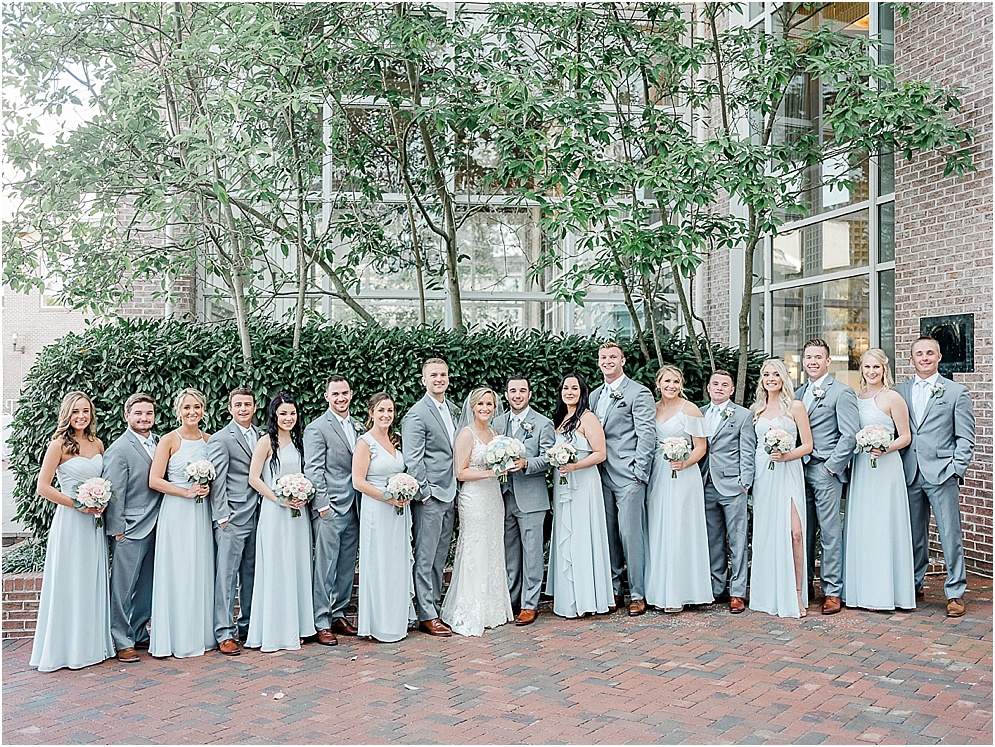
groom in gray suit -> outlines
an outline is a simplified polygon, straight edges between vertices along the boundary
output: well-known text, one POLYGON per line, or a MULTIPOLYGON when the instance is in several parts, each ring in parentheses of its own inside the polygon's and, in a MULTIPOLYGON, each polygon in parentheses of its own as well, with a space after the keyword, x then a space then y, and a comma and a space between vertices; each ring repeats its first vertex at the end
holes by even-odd
POLYGON ((938 341, 931 337, 919 337, 912 346, 912 362, 916 371, 915 377, 895 387, 909 405, 912 442, 902 453, 910 506, 916 595, 921 597, 924 578, 928 564, 928 526, 931 507, 936 521, 947 571, 944 588, 948 617, 962 617, 965 613, 966 570, 964 560, 959 503, 959 486, 973 457, 975 438, 974 414, 968 390, 965 386, 939 375, 938 366, 942 357, 938 341))
POLYGON ((316 493, 311 502, 312 521, 315 540, 313 587, 314 620, 319 644, 329 646, 338 644, 336 634, 353 637, 358 631, 345 616, 354 584, 359 538, 359 495, 352 485, 352 453, 362 426, 349 414, 353 394, 349 383, 342 375, 332 375, 327 379, 324 396, 330 408, 306 427, 304 432, 305 476, 315 485, 316 493))
POLYGON ((599 366, 604 376, 604 383, 590 394, 590 407, 602 423, 606 436, 607 458, 600 466, 605 507, 615 600, 610 612, 622 604, 622 571, 627 566, 630 597, 629 616, 637 616, 647 611, 644 596, 644 563, 647 523, 645 502, 646 492, 657 442, 655 419, 656 413, 653 397, 649 389, 625 376, 623 370, 625 358, 618 344, 606 343, 599 348, 599 366))
POLYGON ((113 549, 113 563, 110 581, 111 633, 119 661, 127 663, 139 662, 136 648, 148 648, 149 640, 147 625, 151 617, 153 564, 155 544, 155 530, 162 494, 149 488, 149 474, 157 439, 150 433, 155 421, 155 407, 153 399, 145 393, 135 393, 125 403, 124 416, 129 428, 108 447, 104 455, 102 475, 111 483, 113 499, 104 513, 105 528, 113 549))
POLYGON ((212 436, 208 443, 208 457, 217 472, 210 493, 216 550, 215 608, 214 613, 215 637, 222 654, 233 656, 240 654, 239 638, 244 640, 247 634, 251 610, 255 564, 255 543, 259 496, 247 483, 252 451, 259 437, 259 431, 252 423, 256 410, 256 401, 252 389, 236 388, 228 396, 228 410, 232 417, 231 422, 212 436), (234 606, 236 587, 238 588, 239 612, 237 627, 234 621, 234 606))
POLYGON ((510 479, 502 485, 505 508, 505 553, 509 589, 513 606, 520 607, 515 619, 516 626, 530 625, 538 615, 538 607, 544 568, 543 529, 546 515, 550 508, 549 493, 545 478, 550 464, 545 452, 555 443, 555 431, 552 421, 530 408, 531 391, 527 380, 522 376, 512 376, 507 380, 506 397, 511 411, 495 416, 491 426, 496 432, 522 440, 526 449, 526 457, 517 461, 517 470, 509 474, 510 479))
POLYGON ((444 566, 449 552, 455 516, 454 500, 456 493, 454 450, 455 429, 459 414, 445 397, 449 382, 448 364, 440 358, 429 358, 423 365, 421 378, 427 394, 413 406, 402 420, 402 449, 407 471, 420 483, 421 499, 411 502, 414 546, 414 585, 420 630, 434 636, 449 637, 453 631, 438 618, 441 605, 444 566))
POLYGON ((810 596, 814 596, 816 523, 818 523, 822 547, 821 566, 822 589, 825 595, 822 608, 823 616, 838 613, 841 608, 843 550, 842 527, 840 511, 843 488, 856 443, 855 436, 860 427, 856 394, 852 388, 835 380, 829 373, 830 351, 828 344, 823 339, 811 339, 804 344, 803 363, 809 380, 796 391, 796 399, 802 401, 809 415, 814 447, 811 456, 805 458, 805 481, 807 514, 806 537, 810 596))
POLYGON ((747 494, 754 478, 756 435, 751 412, 731 401, 735 388, 733 374, 723 370, 715 370, 709 379, 707 389, 711 402, 701 409, 709 432, 707 453, 698 463, 703 476, 705 517, 708 539, 713 596, 718 600, 726 591, 727 577, 730 613, 736 614, 744 612, 747 586, 748 530, 747 494))

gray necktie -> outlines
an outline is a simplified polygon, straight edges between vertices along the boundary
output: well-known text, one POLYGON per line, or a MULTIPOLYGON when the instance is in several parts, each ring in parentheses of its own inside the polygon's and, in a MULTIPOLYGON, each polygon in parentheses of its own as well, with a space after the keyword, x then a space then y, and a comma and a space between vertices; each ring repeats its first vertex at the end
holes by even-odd
POLYGON ((351 425, 350 421, 346 420, 342 420, 340 423, 345 434, 346 440, 350 447, 354 448, 356 441, 356 434, 354 429, 351 425))
POLYGON ((710 434, 713 435, 717 432, 721 421, 722 408, 714 405, 709 408, 709 409, 705 419, 710 434))
POLYGON ((512 425, 512 435, 516 437, 519 435, 521 427, 521 422, 520 417, 516 415, 511 417, 512 425))
POLYGON ((599 419, 603 423, 606 417, 611 400, 611 395, 614 390, 605 385, 603 388, 598 400, 596 410, 596 414, 599 419))
POLYGON ((244 432, 244 439, 246 442, 250 452, 250 454, 253 450, 257 439, 253 430, 250 428, 244 432))
POLYGON ((154 457, 154 453, 156 444, 156 440, 154 436, 151 435, 145 439, 143 443, 150 457, 154 457))
POLYGON ((917 422, 921 421, 925 411, 928 398, 928 391, 929 381, 922 379, 918 379, 913 390, 912 405, 913 403, 914 416, 917 422))

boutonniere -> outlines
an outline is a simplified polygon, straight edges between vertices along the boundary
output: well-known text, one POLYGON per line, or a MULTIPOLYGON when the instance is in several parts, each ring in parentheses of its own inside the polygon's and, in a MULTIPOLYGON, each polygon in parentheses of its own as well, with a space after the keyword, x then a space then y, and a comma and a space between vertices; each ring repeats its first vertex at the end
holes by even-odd
POLYGON ((530 422, 521 422, 521 428, 528 438, 531 435, 534 429, 534 423, 530 422))
POLYGON ((363 427, 358 421, 351 419, 351 422, 355 431, 356 431, 357 435, 364 435, 366 431, 363 427))
POLYGON ((821 401, 826 396, 826 392, 822 387, 818 387, 813 389, 812 393, 813 397, 816 401, 821 401))
POLYGON ((937 382, 930 387, 930 398, 934 397, 938 398, 942 397, 944 391, 944 387, 942 383, 937 382))
POLYGON ((729 421, 734 417, 735 413, 730 407, 721 409, 720 416, 723 421, 729 421))
POLYGON ((616 390, 612 390, 609 395, 610 399, 620 402, 624 398, 624 394, 620 391, 616 390))

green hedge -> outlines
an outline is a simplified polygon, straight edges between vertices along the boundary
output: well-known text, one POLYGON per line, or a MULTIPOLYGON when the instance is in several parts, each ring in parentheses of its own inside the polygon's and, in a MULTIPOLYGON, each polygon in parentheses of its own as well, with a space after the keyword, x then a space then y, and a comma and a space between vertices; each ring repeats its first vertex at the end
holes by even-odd
MULTIPOLYGON (((237 332, 233 324, 204 324, 178 320, 120 321, 67 336, 43 350, 28 375, 11 428, 11 468, 16 478, 17 517, 39 538, 46 537, 54 506, 34 493, 41 457, 56 425, 58 405, 66 392, 77 388, 91 394, 98 421, 98 434, 107 446, 125 430, 122 404, 134 391, 147 391, 158 401, 156 433, 164 433, 176 426, 170 407, 174 392, 189 385, 203 390, 209 402, 205 428, 212 432, 227 423, 226 398, 232 387, 243 385, 253 388, 262 406, 276 391, 287 390, 298 398, 306 423, 326 410, 321 388, 327 375, 338 372, 349 379, 354 391, 354 413, 359 415, 371 393, 382 389, 394 395, 400 416, 424 394, 419 371, 425 357, 441 356, 450 363, 450 396, 460 403, 472 387, 485 383, 501 391, 507 375, 518 372, 530 378, 535 409, 551 415, 561 375, 578 370, 593 387, 600 381, 596 363, 599 339, 576 336, 555 336, 535 331, 509 331, 490 328, 470 333, 423 326, 415 329, 319 325, 304 328, 300 350, 291 349, 291 326, 260 321, 253 324, 254 370, 243 376, 237 332)), ((689 392, 702 393, 708 372, 696 365, 686 341, 675 338, 666 341, 665 356, 684 370, 689 392)), ((657 366, 642 361, 637 346, 622 340, 627 374, 651 387, 657 366)), ((736 351, 730 348, 714 348, 716 366, 734 371, 736 351)), ((751 361, 751 386, 755 383, 759 357, 751 361)))

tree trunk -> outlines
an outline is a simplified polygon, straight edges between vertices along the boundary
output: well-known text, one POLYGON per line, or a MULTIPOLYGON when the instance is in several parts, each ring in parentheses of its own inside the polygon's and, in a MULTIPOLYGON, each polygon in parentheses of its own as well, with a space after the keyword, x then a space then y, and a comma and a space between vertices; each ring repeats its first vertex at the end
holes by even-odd
POLYGON ((243 280, 239 273, 233 271, 231 278, 232 299, 234 303, 236 323, 240 341, 243 368, 246 373, 253 371, 253 362, 251 338, 249 334, 248 315, 244 294, 245 290, 243 280))
MULTIPOLYGON (((749 355, 750 313, 751 315, 753 288, 753 267, 756 248, 759 241, 759 236, 755 230, 751 230, 750 238, 745 247, 744 256, 745 267, 744 272, 744 288, 738 320, 739 339, 736 387, 736 401, 741 405, 745 402, 749 355)), ((749 218, 751 229, 754 225, 755 215, 753 208, 749 208, 749 218)))
POLYGON ((416 282, 419 300, 418 314, 419 324, 424 325, 427 321, 427 315, 423 266, 419 236, 411 203, 410 192, 406 185, 405 192, 407 213, 412 235, 412 246, 416 275, 416 282))

